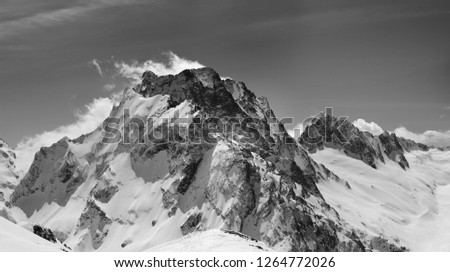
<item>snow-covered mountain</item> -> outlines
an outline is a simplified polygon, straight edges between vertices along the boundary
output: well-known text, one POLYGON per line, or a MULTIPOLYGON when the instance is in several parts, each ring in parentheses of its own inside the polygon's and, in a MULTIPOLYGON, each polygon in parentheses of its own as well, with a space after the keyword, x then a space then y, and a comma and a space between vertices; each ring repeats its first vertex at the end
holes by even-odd
POLYGON ((8 219, 14 221, 9 211, 10 205, 8 201, 14 189, 19 181, 19 177, 15 167, 16 156, 13 150, 4 140, 0 138, 0 216, 8 219))
POLYGON ((394 241, 410 250, 419 251, 450 251, 450 237, 446 231, 450 226, 450 151, 434 148, 385 132, 377 136, 360 130, 347 121, 340 126, 337 118, 321 113, 299 138, 299 143, 312 152, 311 157, 318 163, 324 165, 346 183, 344 184, 330 180, 318 183, 318 187, 327 202, 339 213, 340 217, 356 229, 394 241), (348 140, 342 142, 336 137, 331 136, 339 126, 341 134, 348 140), (313 140, 316 136, 328 137, 330 140, 315 144, 313 140))
POLYGON ((10 203, 24 212, 29 222, 49 228, 59 240, 75 251, 131 251, 183 249, 230 250, 233 245, 243 250, 258 244, 263 249, 290 251, 311 251, 420 250, 426 247, 411 240, 417 224, 440 222, 448 212, 440 206, 445 200, 445 191, 435 191, 450 182, 450 174, 445 168, 450 159, 447 153, 398 138, 392 134, 373 135, 361 131, 349 124, 344 124, 344 134, 350 143, 343 143, 333 138, 324 144, 314 142, 314 135, 325 135, 337 127, 337 119, 323 115, 316 118, 299 141, 292 139, 275 116, 266 98, 255 96, 244 83, 222 78, 210 68, 181 71, 178 75, 158 76, 151 72, 144 73, 142 83, 124 92, 121 102, 111 111, 107 133, 101 127, 76 139, 64 138, 51 146, 43 148, 37 153, 29 170, 11 195, 10 203), (429 220, 416 220, 428 210, 432 211, 429 220), (112 131, 126 131, 120 139, 113 138, 112 131), (328 122, 329 129, 322 131, 321 124, 328 122), (191 245, 210 240, 212 244, 191 245), (214 240, 223 239, 229 242, 219 243, 214 240), (247 236, 257 241, 248 242, 247 236), (411 230, 402 232, 403 227, 411 230))

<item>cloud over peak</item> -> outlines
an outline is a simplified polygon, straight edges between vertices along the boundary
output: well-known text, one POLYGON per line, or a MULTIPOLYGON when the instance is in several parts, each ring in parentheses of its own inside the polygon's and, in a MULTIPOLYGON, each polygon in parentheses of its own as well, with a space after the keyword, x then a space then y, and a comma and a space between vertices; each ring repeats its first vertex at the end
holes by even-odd
POLYGON ((369 132, 374 135, 378 135, 383 133, 384 130, 377 124, 374 122, 368 122, 363 119, 356 119, 352 124, 360 130, 369 132))
POLYGON ((167 62, 160 62, 152 60, 151 59, 144 62, 132 61, 131 63, 127 63, 123 61, 118 61, 114 62, 114 66, 120 76, 130 80, 135 84, 140 82, 142 78, 142 74, 146 71, 151 71, 157 75, 160 76, 172 74, 177 74, 184 70, 189 69, 195 69, 205 67, 197 61, 188 60, 179 56, 172 52, 164 53, 167 57, 167 62))
POLYGON ((35 153, 42 147, 51 145, 65 137, 72 139, 76 138, 84 134, 89 133, 95 130, 109 115, 115 102, 118 100, 119 96, 115 94, 108 98, 99 98, 95 99, 82 110, 77 110, 75 113, 75 121, 70 124, 61 126, 51 131, 46 131, 36 135, 22 139, 17 145, 15 149, 18 158, 17 161, 17 166, 18 170, 23 172, 27 170, 31 164, 35 153))

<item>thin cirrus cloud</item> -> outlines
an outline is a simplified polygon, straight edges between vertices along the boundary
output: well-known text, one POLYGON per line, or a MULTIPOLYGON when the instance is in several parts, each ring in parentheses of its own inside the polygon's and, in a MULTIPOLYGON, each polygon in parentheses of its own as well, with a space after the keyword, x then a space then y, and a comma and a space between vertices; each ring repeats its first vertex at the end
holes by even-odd
MULTIPOLYGON (((79 18, 93 11, 108 7, 135 4, 142 1, 138 0, 88 0, 79 5, 73 6, 69 4, 65 7, 54 10, 38 10, 34 11, 32 10, 28 12, 27 16, 17 16, 20 18, 13 17, 13 19, 0 22, 0 40, 5 39, 12 35, 18 35, 24 31, 45 27, 49 27, 61 23, 79 18)), ((8 12, 12 14, 16 12, 20 14, 22 6, 27 4, 22 1, 15 6, 13 5, 8 8, 8 12)), ((36 0, 28 0, 30 7, 36 0)), ((53 1, 46 1, 50 3, 53 1)))

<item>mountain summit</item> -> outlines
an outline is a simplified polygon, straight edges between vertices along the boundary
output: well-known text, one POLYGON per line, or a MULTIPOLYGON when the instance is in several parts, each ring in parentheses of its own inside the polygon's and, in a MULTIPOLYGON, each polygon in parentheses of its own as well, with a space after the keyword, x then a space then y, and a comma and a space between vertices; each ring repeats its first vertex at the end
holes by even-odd
MULTIPOLYGON (((327 124, 333 129, 337 120, 322 115, 298 142, 291 138, 272 110, 266 98, 256 96, 244 83, 222 78, 211 67, 183 71, 176 75, 158 76, 149 71, 144 73, 141 83, 125 91, 119 104, 114 107, 108 119, 95 131, 75 139, 64 138, 51 146, 43 148, 37 153, 29 170, 11 196, 11 203, 24 212, 30 221, 52 230, 57 239, 76 251, 144 251, 168 243, 184 243, 194 237, 201 240, 201 235, 223 237, 234 235, 259 241, 271 249, 285 251, 355 251, 378 250, 400 251, 409 249, 408 237, 399 238, 391 227, 384 231, 382 226, 400 226, 404 220, 383 213, 388 209, 400 209, 399 216, 412 216, 394 201, 390 202, 375 215, 390 223, 374 222, 371 216, 364 213, 364 207, 386 202, 381 194, 373 194, 368 204, 366 194, 378 183, 361 184, 341 168, 334 158, 340 158, 339 162, 357 164, 360 172, 375 171, 379 174, 401 169, 406 180, 416 165, 413 157, 406 153, 414 149, 414 143, 402 143, 395 135, 385 134, 376 136, 358 131, 350 124, 344 124, 344 134, 349 140, 349 144, 341 144, 333 140, 326 144, 310 142, 309 136, 322 133, 319 122, 327 124), (364 205, 348 204, 351 198, 360 199, 364 205), (213 232, 206 230, 221 230, 227 233, 213 232)), ((413 182, 410 188, 404 185, 399 193, 407 196, 420 185, 413 182)), ((417 201, 416 206, 421 209, 423 205, 417 201)))

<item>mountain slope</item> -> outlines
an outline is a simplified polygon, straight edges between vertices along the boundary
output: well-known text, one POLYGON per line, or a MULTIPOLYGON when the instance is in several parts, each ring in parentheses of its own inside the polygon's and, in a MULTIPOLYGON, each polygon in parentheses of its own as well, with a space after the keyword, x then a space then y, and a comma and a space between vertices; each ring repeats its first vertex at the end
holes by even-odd
POLYGON ((295 143, 275 117, 265 98, 258 98, 242 83, 223 79, 212 69, 204 68, 195 70, 186 70, 177 75, 159 77, 149 71, 144 74, 142 83, 133 90, 126 91, 121 102, 112 110, 109 121, 113 121, 116 129, 130 128, 120 141, 100 129, 74 140, 63 139, 49 148, 44 148, 38 152, 30 169, 12 196, 12 203, 23 210, 31 221, 52 229, 59 239, 75 250, 143 250, 174 240, 196 230, 219 229, 238 231, 263 242, 277 250, 306 251, 367 250, 372 236, 362 241, 355 233, 324 200, 315 183, 324 176, 317 172, 307 153, 295 143), (137 117, 153 120, 150 128, 137 117), (108 136, 109 143, 102 142, 102 136, 108 136))
POLYGON ((323 164, 339 177, 347 182, 348 186, 331 180, 319 183, 318 187, 326 200, 338 212, 342 219, 352 225, 355 229, 397 241, 402 245, 414 251, 450 251, 449 245, 450 237, 447 230, 450 226, 450 168, 450 151, 442 152, 436 149, 425 151, 413 151, 404 154, 410 165, 409 171, 404 171, 394 162, 386 159, 386 164, 380 164, 377 169, 373 169, 357 159, 351 158, 338 150, 327 148, 312 155, 313 159, 319 163, 323 164))
POLYGON ((0 218, 0 252, 42 252, 61 251, 57 244, 52 243, 13 223, 1 217, 0 218))
POLYGON ((174 252, 252 252, 263 252, 272 251, 266 245, 260 242, 236 233, 225 232, 215 229, 197 232, 187 235, 182 238, 151 248, 146 251, 159 252, 163 252, 167 251, 174 252))
POLYGON ((15 164, 16 156, 12 148, 4 141, 0 137, 0 216, 12 221, 14 220, 9 211, 9 198, 13 191, 16 186, 19 182, 18 178, 19 178, 16 168, 15 164))
POLYGON ((318 187, 324 198, 339 214, 341 218, 347 222, 359 232, 373 235, 396 241, 409 249, 416 251, 448 251, 450 238, 445 230, 450 226, 450 201, 450 169, 450 152, 430 147, 413 141, 400 138, 386 132, 376 135, 361 131, 348 122, 339 124, 338 119, 332 116, 320 114, 305 131, 299 139, 299 143, 312 152, 311 156, 316 162, 330 170, 333 175, 327 181, 318 183, 318 187), (314 143, 318 137, 328 137, 328 141, 314 143))
MULTIPOLYGON (((409 227, 414 234, 412 223, 422 223, 420 212, 439 207, 441 201, 445 201, 446 190, 439 191, 440 196, 433 194, 434 183, 444 185, 449 173, 445 171, 446 158, 438 161, 430 148, 399 138, 392 134, 371 135, 331 116, 321 115, 316 118, 297 142, 288 135, 283 125, 277 120, 266 98, 256 96, 243 83, 228 79, 224 80, 211 68, 181 71, 178 75, 158 76, 151 72, 144 73, 142 83, 125 91, 119 104, 114 107, 102 127, 77 139, 64 138, 50 147, 42 148, 36 155, 32 165, 11 196, 11 203, 25 213, 31 223, 51 229, 57 238, 76 251, 132 251, 181 249, 191 242, 202 240, 201 235, 232 238, 218 231, 223 230, 242 234, 262 242, 270 249, 284 251, 397 251, 426 248, 413 242, 408 234, 400 235, 399 228, 409 227), (434 158, 422 164, 416 160, 429 156, 434 158), (317 142, 317 136, 323 136, 325 142, 317 142), (344 136, 349 142, 341 142, 338 136, 344 136), (431 168, 437 171, 426 176, 431 168)), ((443 221, 448 211, 442 210, 433 217, 443 221)), ((220 246, 204 244, 206 248, 224 250, 220 246)))

